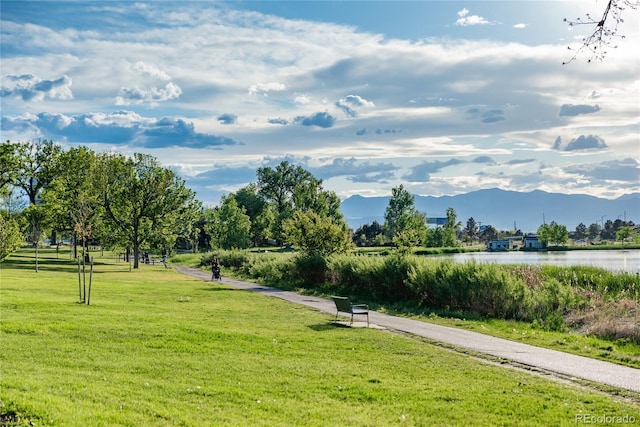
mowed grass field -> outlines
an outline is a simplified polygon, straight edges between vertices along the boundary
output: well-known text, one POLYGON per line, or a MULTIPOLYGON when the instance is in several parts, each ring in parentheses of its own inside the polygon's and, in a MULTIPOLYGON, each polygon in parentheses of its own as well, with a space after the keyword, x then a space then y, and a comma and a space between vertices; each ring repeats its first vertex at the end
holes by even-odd
POLYGON ((331 323, 333 316, 264 296, 190 278, 160 266, 143 265, 130 273, 129 266, 110 257, 95 257, 91 305, 78 304, 77 266, 65 252, 56 256, 55 250, 41 250, 40 271, 35 273, 31 249, 23 249, 1 264, 0 276, 0 425, 124 426, 499 426, 575 425, 586 416, 631 417, 640 424, 640 403, 483 362, 404 336, 374 329, 340 327, 331 323))

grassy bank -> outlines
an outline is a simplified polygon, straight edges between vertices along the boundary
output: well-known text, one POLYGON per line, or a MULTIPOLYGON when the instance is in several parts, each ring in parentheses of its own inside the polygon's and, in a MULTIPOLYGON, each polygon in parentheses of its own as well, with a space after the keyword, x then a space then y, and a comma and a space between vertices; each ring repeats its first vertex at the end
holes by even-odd
POLYGON ((585 414, 638 415, 639 404, 482 362, 406 337, 372 329, 350 329, 332 325, 331 316, 274 299, 192 279, 160 266, 141 265, 140 270, 129 272, 127 264, 116 264, 113 258, 96 258, 91 306, 78 304, 77 266, 66 258, 44 250, 38 274, 33 271, 30 252, 21 252, 1 265, 0 319, 0 420, 7 425, 128 426, 220 425, 309 426, 344 425, 374 426, 395 425, 428 426, 477 425, 575 425, 576 417, 585 414))

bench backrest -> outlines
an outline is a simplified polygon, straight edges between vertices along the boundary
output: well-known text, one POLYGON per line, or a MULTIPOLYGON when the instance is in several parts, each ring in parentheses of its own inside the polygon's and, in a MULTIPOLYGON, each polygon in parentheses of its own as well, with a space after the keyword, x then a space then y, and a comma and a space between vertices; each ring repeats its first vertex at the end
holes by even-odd
POLYGON ((352 305, 348 297, 332 296, 332 298, 336 305, 337 310, 341 312, 351 313, 352 311, 352 305))

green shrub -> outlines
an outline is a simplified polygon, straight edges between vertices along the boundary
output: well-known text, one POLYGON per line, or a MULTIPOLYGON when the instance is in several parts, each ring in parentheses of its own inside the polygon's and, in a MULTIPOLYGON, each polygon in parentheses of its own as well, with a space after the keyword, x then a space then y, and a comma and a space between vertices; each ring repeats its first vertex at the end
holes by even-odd
POLYGON ((217 252, 209 252, 202 255, 200 259, 199 267, 208 267, 210 266, 213 259, 219 259, 220 255, 219 251, 215 251, 217 252))
POLYGON ((536 320, 542 328, 546 330, 561 331, 565 329, 565 323, 563 317, 570 309, 578 306, 581 300, 570 286, 554 279, 550 279, 543 282, 533 295, 533 306, 528 320, 536 320))
POLYGON ((217 259, 222 267, 239 269, 249 262, 251 257, 250 253, 246 251, 234 249, 235 250, 218 250, 206 253, 201 256, 200 267, 206 267, 210 266, 213 259, 217 259))
POLYGON ((301 253, 294 258, 294 276, 301 281, 303 285, 313 287, 324 283, 327 270, 327 261, 323 255, 316 253, 311 254, 301 253))
POLYGON ((238 269, 242 267, 249 262, 250 258, 250 253, 242 250, 234 249, 235 250, 226 251, 220 261, 222 266, 227 267, 238 269))
POLYGON ((370 300, 391 303, 399 301, 410 301, 416 299, 416 295, 408 285, 408 278, 412 265, 418 258, 409 256, 401 256, 395 252, 391 255, 383 257, 347 256, 332 256, 329 264, 327 277, 335 283, 349 289, 350 294, 364 297, 370 300))
POLYGON ((420 263, 411 270, 409 281, 410 287, 424 305, 434 309, 457 310, 471 312, 490 317, 519 319, 527 317, 530 291, 520 279, 511 275, 499 266, 491 264, 481 264, 470 262, 462 264, 449 261, 440 262, 426 261, 420 263))
POLYGON ((543 266, 541 272, 545 278, 552 278, 577 290, 595 292, 605 297, 616 299, 631 295, 638 284, 638 280, 637 276, 631 273, 621 272, 614 272, 599 268, 587 266, 573 266, 569 267, 543 266))
POLYGON ((376 286, 372 287, 372 293, 375 298, 380 300, 389 302, 406 301, 415 299, 415 295, 412 290, 408 285, 408 278, 413 265, 415 265, 417 258, 413 256, 404 256, 397 253, 394 253, 387 257, 383 258, 383 262, 378 269, 374 270, 372 278, 376 286))
POLYGON ((545 331, 558 332, 562 332, 566 331, 567 327, 564 318, 561 314, 557 313, 550 313, 545 318, 537 319, 533 320, 531 327, 541 329, 545 331))
POLYGON ((259 253, 261 254, 252 254, 249 262, 245 264, 239 269, 239 273, 246 276, 263 281, 268 285, 281 286, 294 280, 293 273, 293 257, 283 254, 259 253))
POLYGON ((339 255, 330 257, 328 279, 336 285, 348 288, 351 295, 364 296, 370 295, 372 286, 372 272, 378 268, 377 265, 381 265, 384 260, 380 257, 339 255))

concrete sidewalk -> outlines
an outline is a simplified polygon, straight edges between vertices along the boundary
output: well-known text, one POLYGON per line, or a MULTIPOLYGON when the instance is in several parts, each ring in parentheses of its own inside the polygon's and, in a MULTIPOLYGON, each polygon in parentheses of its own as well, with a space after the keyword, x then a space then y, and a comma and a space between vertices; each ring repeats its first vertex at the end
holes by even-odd
MULTIPOLYGON (((640 370, 593 359, 515 342, 478 333, 370 311, 369 316, 371 323, 388 329, 401 331, 458 347, 508 360, 544 371, 572 378, 581 379, 640 393, 640 370)), ((313 308, 317 310, 335 315, 336 309, 332 300, 302 295, 292 292, 227 278, 222 278, 221 284, 274 297, 313 308)), ((202 270, 184 267, 175 267, 176 271, 207 281, 211 280, 210 275, 202 270)))

